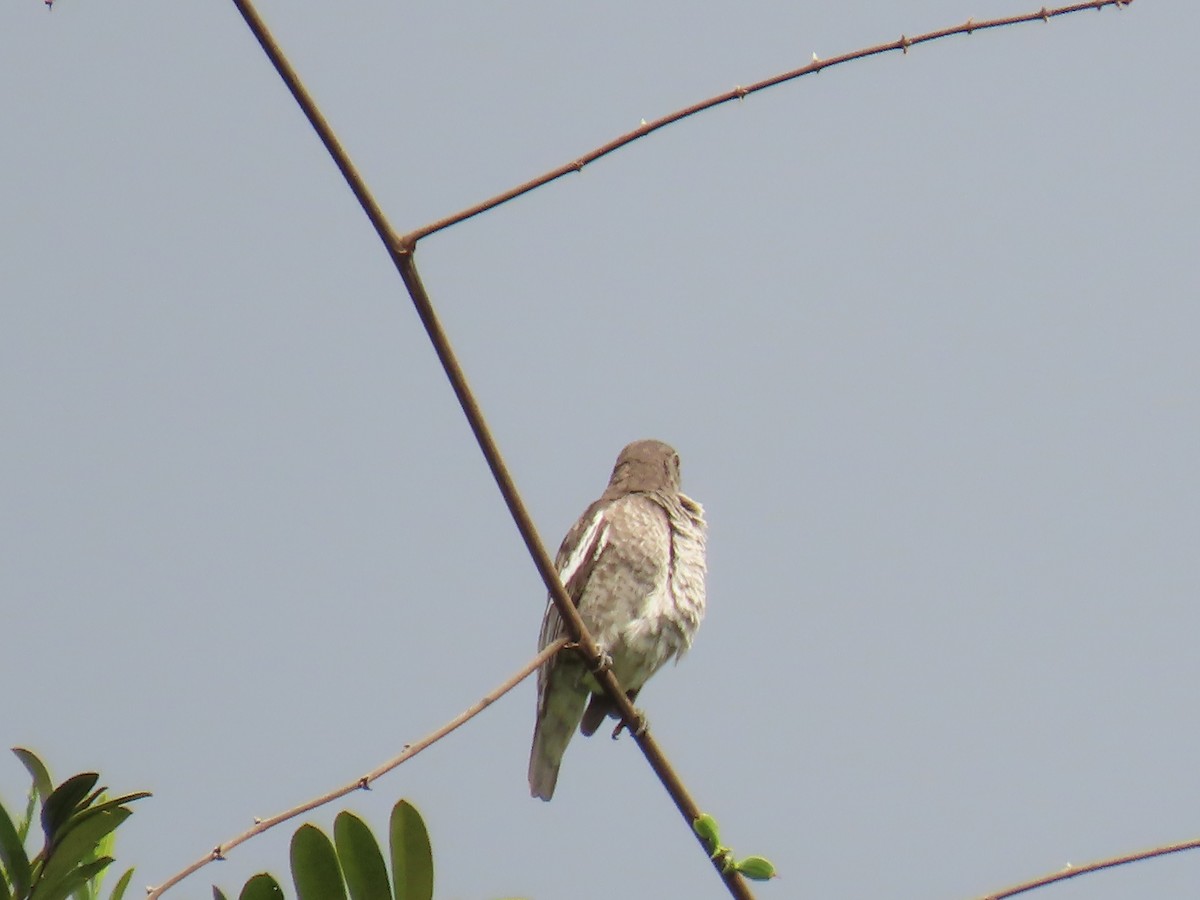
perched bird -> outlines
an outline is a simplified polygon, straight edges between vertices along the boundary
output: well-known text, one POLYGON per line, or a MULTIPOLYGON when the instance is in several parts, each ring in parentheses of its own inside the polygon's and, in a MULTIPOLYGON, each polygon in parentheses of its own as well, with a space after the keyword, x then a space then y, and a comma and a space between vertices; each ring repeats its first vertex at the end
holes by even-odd
MULTIPOLYGON (((680 492, 680 459, 674 448, 653 439, 631 443, 620 452, 605 492, 591 504, 566 535, 556 557, 557 572, 592 637, 612 661, 612 670, 632 702, 645 682, 672 657, 679 658, 688 650, 705 611, 705 523, 701 505, 680 492)), ((577 726, 586 737, 594 733, 608 714, 617 717, 615 707, 577 655, 565 651, 548 660, 539 670, 537 712, 528 773, 531 795, 548 801, 553 796, 562 756, 577 726)), ((567 633, 553 601, 546 608, 540 634, 541 649, 567 633)))

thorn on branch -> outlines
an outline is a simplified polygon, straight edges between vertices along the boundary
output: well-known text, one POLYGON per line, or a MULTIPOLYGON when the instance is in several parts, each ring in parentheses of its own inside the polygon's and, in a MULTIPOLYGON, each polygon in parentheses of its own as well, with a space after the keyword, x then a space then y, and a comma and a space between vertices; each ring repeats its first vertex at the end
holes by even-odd
POLYGON ((815 51, 812 54, 812 64, 817 65, 821 63, 821 59, 815 51))
POLYGON ((222 861, 226 859, 222 851, 221 845, 217 845, 211 852, 211 858, 215 861, 222 861))
POLYGON ((974 28, 974 23, 973 18, 969 18, 964 24, 964 27, 968 35, 973 34, 974 28))
POLYGON ((911 46, 911 41, 905 36, 907 35, 902 34, 899 40, 899 44, 903 54, 906 55, 910 46, 911 46))
POLYGON ((735 87, 734 92, 739 100, 744 99, 748 95, 748 91, 740 85, 735 87))
POLYGON ((362 776, 357 783, 357 787, 362 790, 370 790, 370 782, 368 776, 362 776))
POLYGON ((262 825, 263 819, 258 816, 253 817, 253 822, 255 826, 262 825))
POLYGON ((574 161, 571 165, 572 169, 577 172, 581 172, 585 165, 584 161, 581 159, 574 161))
POLYGON ((1047 8, 1043 6, 1040 11, 1041 16, 1044 22, 1049 23, 1050 17, 1047 8))

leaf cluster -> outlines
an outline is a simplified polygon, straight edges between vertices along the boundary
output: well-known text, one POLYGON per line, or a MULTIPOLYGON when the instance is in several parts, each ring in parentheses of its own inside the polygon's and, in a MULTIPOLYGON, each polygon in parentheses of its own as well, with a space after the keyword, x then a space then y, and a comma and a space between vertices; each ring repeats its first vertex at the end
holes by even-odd
POLYGON ((731 849, 720 844, 719 826, 714 817, 708 814, 701 814, 693 823, 693 829, 703 842, 710 855, 722 872, 736 871, 748 879, 759 881, 766 881, 778 876, 775 867, 768 859, 760 856, 749 856, 738 860, 731 849))
MULTIPOLYGON (((367 824, 359 817, 347 811, 340 812, 335 820, 332 839, 316 826, 306 823, 296 831, 291 841, 290 858, 292 878, 298 900, 433 900, 433 865, 430 841, 424 821, 414 806, 402 799, 393 808, 389 819, 388 844, 392 875, 390 882, 382 850, 367 824)), ((261 873, 250 878, 239 893, 238 900, 281 900, 285 895, 277 880, 271 874, 261 873)), ((219 888, 213 887, 214 900, 228 900, 219 888)))
MULTIPOLYGON (((132 813, 127 804, 150 795, 146 792, 137 792, 108 799, 106 786, 96 787, 100 775, 89 772, 74 775, 55 787, 47 767, 32 751, 14 747, 13 751, 31 775, 32 782, 23 815, 15 818, 0 803, 0 900, 99 900, 103 872, 114 860, 111 854, 115 839, 115 831, 132 813), (40 824, 43 840, 42 848, 31 857, 25 847, 35 821, 40 824)), ((134 872, 132 868, 121 874, 108 899, 121 900, 134 872)))

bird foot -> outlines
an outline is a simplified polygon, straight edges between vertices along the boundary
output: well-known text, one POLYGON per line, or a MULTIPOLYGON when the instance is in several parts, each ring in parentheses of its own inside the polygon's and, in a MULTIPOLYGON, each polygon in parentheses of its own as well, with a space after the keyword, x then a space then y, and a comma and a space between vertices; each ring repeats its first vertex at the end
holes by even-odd
POLYGON ((601 648, 599 657, 595 665, 590 668, 591 674, 598 675, 603 672, 611 670, 613 665, 613 658, 601 648))
MULTIPOLYGON (((640 737, 645 734, 648 729, 648 722, 647 718, 642 710, 635 708, 634 712, 636 719, 631 730, 636 737, 640 737)), ((617 740, 622 731, 626 729, 626 722, 623 720, 616 725, 611 736, 612 740, 617 740)))

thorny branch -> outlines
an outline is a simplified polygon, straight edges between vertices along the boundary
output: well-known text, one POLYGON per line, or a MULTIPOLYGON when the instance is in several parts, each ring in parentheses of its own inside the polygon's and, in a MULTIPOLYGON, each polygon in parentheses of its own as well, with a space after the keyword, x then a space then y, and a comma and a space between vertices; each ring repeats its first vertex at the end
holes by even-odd
POLYGON ((148 900, 155 900, 164 892, 209 863, 224 858, 228 851, 270 828, 356 791, 368 789, 370 784, 455 730, 498 700, 540 667, 545 661, 557 653, 568 642, 564 637, 546 647, 507 680, 459 715, 417 742, 405 746, 401 753, 350 783, 265 819, 256 819, 254 826, 233 838, 220 844, 195 862, 147 892, 148 900))
POLYGON ((1160 846, 1152 849, 1109 858, 1078 866, 1069 865, 1057 872, 1015 885, 1001 891, 984 895, 976 900, 1002 900, 1068 879, 1106 869, 1189 850, 1200 848, 1200 839, 1160 846))
MULTIPOLYGON (((329 125, 249 0, 232 0, 337 165, 389 253, 406 286, 414 306, 519 531, 579 653, 592 669, 601 670, 602 655, 566 592, 503 459, 421 280, 410 247, 402 247, 395 239, 389 223, 329 125)), ((611 670, 597 673, 597 681, 614 702, 642 752, 672 798, 691 831, 691 825, 702 813, 639 717, 611 670)), ((732 869, 722 873, 719 863, 710 860, 732 896, 741 900, 752 900, 753 896, 741 875, 732 869)), ((702 840, 692 832, 707 858, 708 852, 702 840)))
POLYGON ((1092 0, 1054 8, 1043 7, 1038 11, 1012 16, 979 21, 969 19, 962 24, 909 37, 902 35, 897 40, 822 59, 815 52, 809 64, 711 97, 648 122, 644 121, 639 127, 564 164, 466 209, 416 229, 396 239, 401 248, 411 250, 420 239, 487 211, 572 173, 581 172, 585 166, 659 129, 712 108, 837 65, 897 50, 905 54, 916 45, 952 36, 1036 21, 1048 22, 1054 18, 1091 9, 1099 10, 1107 6, 1123 8, 1134 0, 1092 0))

